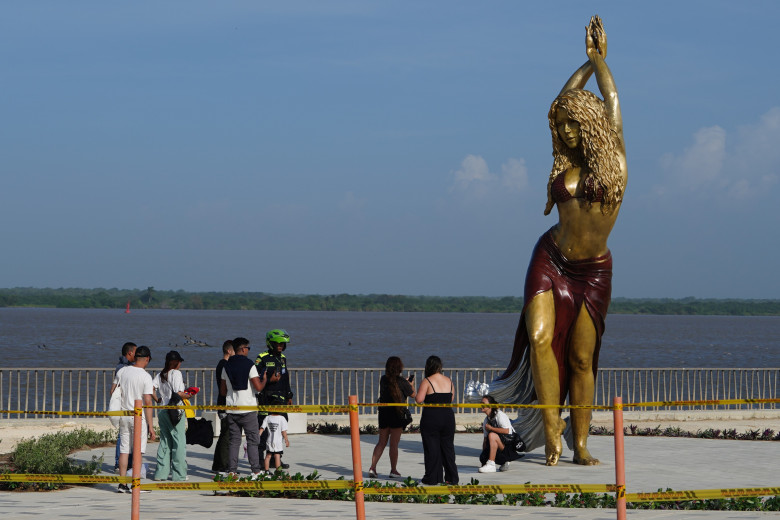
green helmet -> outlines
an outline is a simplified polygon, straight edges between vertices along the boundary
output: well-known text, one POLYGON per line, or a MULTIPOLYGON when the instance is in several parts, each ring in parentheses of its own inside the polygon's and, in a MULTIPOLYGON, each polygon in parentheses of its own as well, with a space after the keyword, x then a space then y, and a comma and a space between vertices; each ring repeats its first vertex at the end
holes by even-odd
POLYGON ((272 348, 271 343, 287 343, 290 341, 290 337, 288 333, 283 329, 274 329, 267 332, 266 337, 266 344, 268 348, 272 348))

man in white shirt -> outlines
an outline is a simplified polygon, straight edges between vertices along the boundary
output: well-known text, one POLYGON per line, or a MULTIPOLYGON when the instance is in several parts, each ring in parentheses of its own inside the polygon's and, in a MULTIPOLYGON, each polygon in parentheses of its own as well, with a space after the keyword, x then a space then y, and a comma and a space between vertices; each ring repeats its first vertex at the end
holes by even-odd
MULTIPOLYGON (((135 365, 127 366, 117 372, 113 382, 112 391, 118 386, 121 392, 121 410, 133 410, 136 399, 141 399, 146 407, 152 406, 153 383, 152 379, 145 369, 151 360, 150 348, 141 346, 136 349, 135 356, 135 365)), ((134 416, 121 416, 120 421, 120 442, 119 475, 126 476, 129 457, 134 437, 134 416)), ((145 453, 147 441, 147 431, 152 442, 157 440, 153 427, 153 411, 149 408, 144 408, 141 442, 141 454, 145 453)), ((118 492, 131 493, 127 485, 119 484, 118 492)))
MULTIPOLYGON (((226 406, 258 406, 254 393, 262 391, 266 383, 265 374, 261 380, 253 362, 247 358, 249 347, 249 341, 245 338, 237 338, 233 341, 234 355, 225 363, 220 382, 220 396, 226 396, 226 406)), ((242 429, 247 441, 247 452, 253 478, 260 474, 262 469, 259 454, 259 431, 256 412, 245 410, 228 410, 227 415, 230 434, 228 472, 237 474, 238 458, 242 429)))

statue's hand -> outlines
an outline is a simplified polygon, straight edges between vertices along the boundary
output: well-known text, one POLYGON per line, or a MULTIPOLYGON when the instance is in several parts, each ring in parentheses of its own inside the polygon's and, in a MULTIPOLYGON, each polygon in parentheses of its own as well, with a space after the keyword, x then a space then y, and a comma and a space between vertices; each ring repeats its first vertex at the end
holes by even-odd
POLYGON ((586 52, 589 58, 595 57, 596 54, 600 54, 602 59, 606 59, 607 51, 607 38, 603 27, 603 23, 601 19, 597 14, 591 19, 586 31, 586 52))

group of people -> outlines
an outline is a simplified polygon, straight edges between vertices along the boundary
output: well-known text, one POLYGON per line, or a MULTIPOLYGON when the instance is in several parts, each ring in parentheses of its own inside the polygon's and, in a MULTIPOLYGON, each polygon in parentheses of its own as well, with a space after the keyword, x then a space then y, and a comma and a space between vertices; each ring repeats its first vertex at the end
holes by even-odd
MULTIPOLYGON (((414 398, 417 403, 445 405, 424 407, 421 416, 420 427, 423 449, 425 471, 420 483, 431 485, 444 484, 457 485, 459 480, 454 445, 455 423, 454 409, 447 405, 452 403, 454 398, 454 386, 450 378, 443 374, 442 360, 437 356, 431 356, 426 360, 424 378, 415 391, 412 385, 415 376, 402 377, 403 363, 400 358, 393 356, 386 361, 385 373, 380 380, 379 403, 405 403, 408 398, 414 398)), ((484 437, 480 472, 495 472, 498 464, 500 472, 508 470, 510 462, 522 456, 507 440, 515 431, 507 415, 498 409, 496 400, 488 394, 483 399, 485 418, 483 422, 484 437)), ((402 474, 398 470, 398 448, 402 431, 409 422, 407 408, 400 406, 380 406, 378 415, 379 439, 374 449, 368 474, 370 478, 377 478, 377 465, 389 440, 390 478, 400 478, 402 474)))
MULTIPOLYGON (((250 341, 242 336, 223 342, 223 356, 216 368, 216 379, 219 383, 218 406, 236 407, 293 404, 285 351, 290 339, 289 333, 281 329, 273 329, 266 334, 266 350, 258 355, 254 362, 249 358, 250 341)), ((289 447, 287 413, 240 410, 219 411, 221 429, 214 454, 212 471, 222 475, 238 475, 238 462, 243 434, 246 438, 246 451, 253 479, 272 469, 290 467, 281 460, 285 447, 289 447)), ((152 355, 148 347, 125 343, 110 392, 121 391, 122 409, 132 410, 136 399, 141 399, 146 407, 155 403, 166 404, 193 397, 193 392, 187 388, 180 368, 183 358, 175 349, 167 353, 163 370, 153 378, 146 371, 152 355)), ((455 420, 453 407, 423 407, 420 425, 424 457, 425 473, 420 482, 430 485, 442 483, 457 484, 459 479, 454 446, 455 420)), ((385 372, 380 381, 379 403, 404 403, 411 397, 418 403, 447 405, 454 401, 454 385, 444 373, 442 362, 438 356, 430 356, 425 363, 425 376, 415 391, 413 386, 414 376, 402 377, 404 366, 400 357, 392 356, 386 362, 385 372)), ((521 456, 503 441, 515 431, 507 416, 495 407, 497 401, 488 395, 482 399, 486 416, 483 424, 484 438, 480 472, 506 471, 510 461, 521 456)), ((160 434, 154 480, 187 481, 185 421, 174 421, 169 413, 158 413, 160 434)), ((377 465, 389 441, 390 478, 402 478, 398 468, 398 449, 402 431, 411 422, 408 408, 401 406, 379 407, 379 439, 373 451, 369 477, 377 478, 377 465)), ((127 474, 133 438, 133 417, 121 417, 116 461, 121 477, 127 474)), ((144 408, 141 453, 146 452, 147 434, 151 442, 157 440, 154 428, 152 408, 144 408)), ((119 492, 131 492, 125 484, 119 484, 119 492)))
MULTIPOLYGON (((216 377, 219 382, 218 406, 231 406, 284 405, 292 404, 293 395, 290 385, 286 359, 284 352, 290 340, 289 334, 284 329, 272 329, 266 335, 266 351, 259 354, 253 363, 249 358, 250 344, 248 339, 241 337, 225 341, 222 348, 223 356, 216 368, 216 377)), ((246 438, 246 448, 253 479, 273 468, 289 468, 288 464, 283 463, 281 459, 285 447, 289 447, 287 414, 267 411, 228 410, 219 414, 221 423, 220 434, 213 459, 212 470, 224 476, 239 474, 237 469, 242 433, 246 438)))
MULTIPOLYGON (((266 351, 259 354, 254 362, 249 359, 250 341, 242 337, 223 342, 223 356, 216 368, 216 379, 219 383, 218 405, 231 406, 281 405, 292 404, 293 393, 290 386, 286 358, 283 353, 290 340, 289 334, 282 329, 273 329, 266 334, 266 351)), ((146 370, 152 358, 149 347, 127 342, 122 346, 122 354, 116 367, 110 393, 119 392, 121 410, 133 410, 135 401, 140 399, 145 407, 142 415, 141 454, 146 452, 147 438, 153 442, 158 440, 154 428, 153 404, 177 404, 194 396, 195 390, 187 388, 180 367, 184 360, 177 350, 169 351, 166 355, 164 368, 153 379, 146 370)), ((243 431, 247 441, 247 452, 253 479, 272 468, 285 468, 290 467, 281 461, 284 448, 290 445, 287 433, 287 414, 236 410, 220 411, 221 430, 214 456, 212 470, 224 475, 237 474, 238 457, 243 431)), ((188 481, 186 455, 186 422, 175 418, 174 414, 158 413, 160 434, 153 480, 188 481)), ((126 476, 131 463, 134 433, 134 417, 122 416, 119 421, 119 435, 116 448, 115 467, 120 476, 126 476)), ((118 493, 131 493, 127 484, 119 484, 118 493)))

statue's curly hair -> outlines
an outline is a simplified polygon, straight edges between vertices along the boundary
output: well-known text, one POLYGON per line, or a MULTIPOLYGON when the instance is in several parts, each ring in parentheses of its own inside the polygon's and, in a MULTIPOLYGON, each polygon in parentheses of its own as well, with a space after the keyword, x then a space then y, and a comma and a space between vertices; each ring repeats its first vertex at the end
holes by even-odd
POLYGON ((622 200, 625 184, 625 180, 620 171, 618 135, 612 128, 608 118, 604 102, 592 92, 581 89, 572 89, 560 94, 552 104, 548 115, 549 125, 552 135, 552 143, 554 160, 548 183, 548 199, 544 214, 550 213, 554 203, 551 192, 552 183, 559 174, 574 166, 580 166, 586 170, 585 186, 593 186, 592 193, 586 195, 590 201, 600 187, 603 191, 601 210, 604 215, 610 214, 622 200), (581 140, 580 145, 573 149, 569 148, 559 136, 555 121, 557 108, 563 108, 568 112, 571 118, 580 124, 581 140))

